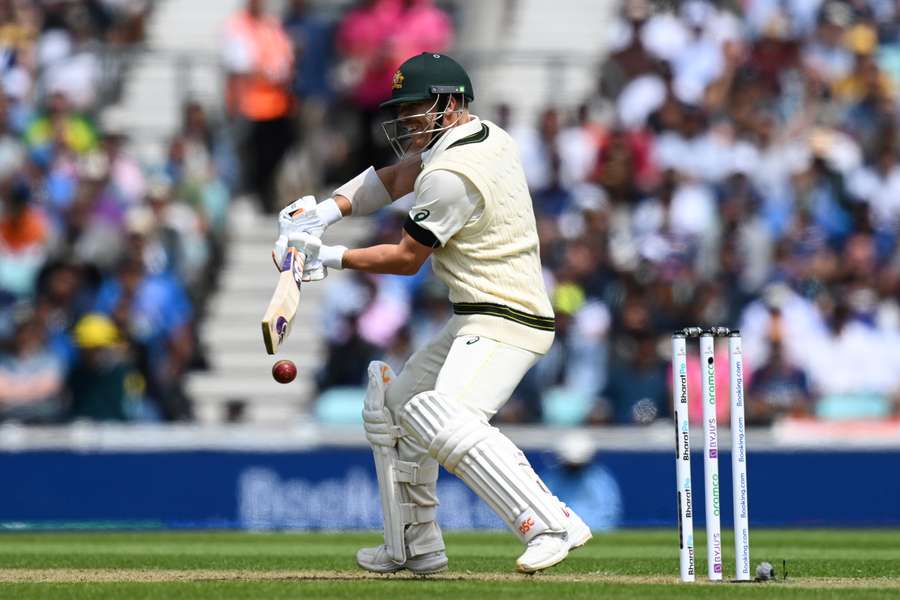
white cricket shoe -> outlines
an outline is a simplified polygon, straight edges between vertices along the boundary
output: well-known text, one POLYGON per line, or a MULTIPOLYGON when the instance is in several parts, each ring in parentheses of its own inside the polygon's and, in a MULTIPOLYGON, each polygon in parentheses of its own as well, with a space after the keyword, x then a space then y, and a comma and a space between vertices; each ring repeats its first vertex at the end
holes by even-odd
POLYGON ((585 545, 593 537, 590 529, 584 521, 569 507, 565 505, 564 509, 566 513, 566 530, 568 537, 570 551, 585 545))
POLYGON ((556 565, 567 557, 570 546, 568 535, 564 533, 544 533, 536 536, 528 543, 525 551, 517 560, 517 570, 524 573, 532 573, 556 565))
POLYGON ((405 563, 399 564, 390 559, 383 544, 377 547, 360 549, 356 554, 357 564, 362 568, 371 572, 385 574, 407 569, 416 574, 424 575, 437 573, 446 569, 449 561, 444 550, 438 551, 407 558, 405 563))

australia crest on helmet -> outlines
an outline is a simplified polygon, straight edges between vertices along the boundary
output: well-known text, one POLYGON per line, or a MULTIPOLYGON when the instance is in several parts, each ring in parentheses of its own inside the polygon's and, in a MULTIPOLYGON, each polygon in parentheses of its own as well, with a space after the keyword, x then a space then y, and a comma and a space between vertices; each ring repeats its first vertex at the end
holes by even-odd
POLYGON ((393 77, 392 84, 392 89, 397 90, 402 89, 403 86, 404 76, 399 68, 395 73, 393 77))

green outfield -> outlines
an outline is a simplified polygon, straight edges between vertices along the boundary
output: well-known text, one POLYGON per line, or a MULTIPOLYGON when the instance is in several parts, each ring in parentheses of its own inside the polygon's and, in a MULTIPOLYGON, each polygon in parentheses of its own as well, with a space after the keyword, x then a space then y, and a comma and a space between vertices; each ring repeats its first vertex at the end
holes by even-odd
MULTIPOLYGON (((718 583, 678 584, 678 562, 674 531, 634 530, 597 535, 587 546, 573 553, 565 563, 535 576, 518 575, 512 568, 520 547, 511 535, 500 533, 467 533, 446 535, 451 568, 444 574, 423 578, 405 575, 375 576, 359 571, 352 558, 357 547, 379 543, 378 533, 319 534, 210 532, 62 533, 7 533, 0 535, 0 599, 215 599, 360 598, 364 599, 433 598, 471 599, 507 597, 543 599, 584 598, 836 598, 900 598, 900 532, 893 530, 759 530, 751 532, 753 564, 765 559, 777 566, 778 582, 744 584, 718 583), (787 561, 788 580, 781 580, 782 559, 787 561)), ((706 555, 702 535, 697 545, 699 555, 706 555)), ((698 573, 705 573, 705 561, 699 556, 698 573)))

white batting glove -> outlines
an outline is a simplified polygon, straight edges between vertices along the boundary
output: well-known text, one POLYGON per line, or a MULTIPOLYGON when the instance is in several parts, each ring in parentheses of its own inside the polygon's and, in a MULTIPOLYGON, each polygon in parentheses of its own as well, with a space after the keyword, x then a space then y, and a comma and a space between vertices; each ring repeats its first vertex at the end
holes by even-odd
POLYGON ((279 213, 279 236, 285 235, 289 236, 301 232, 309 233, 317 237, 321 237, 327 227, 342 218, 341 212, 333 198, 329 198, 323 202, 316 204, 315 196, 307 195, 297 200, 286 207, 279 213))
POLYGON ((288 236, 280 236, 276 242, 272 252, 272 257, 276 267, 279 271, 283 271, 293 265, 294 271, 293 275, 298 284, 302 282, 318 281, 324 279, 327 275, 327 269, 320 259, 311 260, 304 254, 303 267, 302 272, 298 273, 298 262, 287 260, 289 253, 295 250, 289 246, 288 236))
MULTIPOLYGON (((342 215, 334 200, 330 198, 318 205, 314 196, 308 195, 297 200, 286 207, 279 214, 279 236, 274 245, 272 255, 276 265, 281 271, 290 237, 306 232, 320 238, 328 226, 340 219, 342 215)), ((320 261, 307 258, 306 265, 303 272, 302 281, 314 281, 324 279, 328 273, 320 261)))
POLYGON ((347 249, 346 246, 338 245, 332 246, 323 244, 320 238, 305 232, 301 232, 288 237, 289 246, 293 247, 306 256, 307 264, 309 269, 316 265, 320 265, 328 268, 341 269, 343 256, 347 249))

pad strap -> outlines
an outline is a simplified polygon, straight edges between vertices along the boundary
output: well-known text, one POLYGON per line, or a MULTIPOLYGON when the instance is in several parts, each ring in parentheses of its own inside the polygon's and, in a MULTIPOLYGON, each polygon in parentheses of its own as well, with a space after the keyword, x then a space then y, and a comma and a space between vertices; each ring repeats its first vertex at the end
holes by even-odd
POLYGON ((404 524, 413 524, 434 521, 436 517, 436 512, 435 507, 424 507, 409 503, 399 504, 401 519, 404 524))
POLYGON ((437 479, 439 470, 439 466, 436 462, 429 465, 420 465, 419 463, 403 461, 398 461, 395 465, 396 473, 395 477, 396 481, 416 485, 431 483, 437 479))

